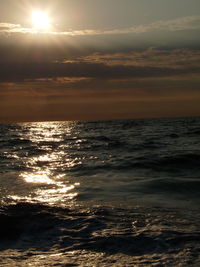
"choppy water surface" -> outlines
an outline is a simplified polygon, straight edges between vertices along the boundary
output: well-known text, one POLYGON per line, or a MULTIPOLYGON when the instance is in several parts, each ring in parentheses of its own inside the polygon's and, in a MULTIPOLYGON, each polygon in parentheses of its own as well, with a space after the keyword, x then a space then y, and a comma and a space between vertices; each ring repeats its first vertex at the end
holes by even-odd
POLYGON ((173 266, 177 265, 184 266, 200 264, 199 254, 200 250, 199 214, 200 164, 200 118, 195 118, 181 119, 123 120, 114 121, 30 123, 11 125, 0 125, 0 190, 1 196, 0 229, 1 239, 0 248, 1 264, 5 265, 36 266, 93 266, 173 266))

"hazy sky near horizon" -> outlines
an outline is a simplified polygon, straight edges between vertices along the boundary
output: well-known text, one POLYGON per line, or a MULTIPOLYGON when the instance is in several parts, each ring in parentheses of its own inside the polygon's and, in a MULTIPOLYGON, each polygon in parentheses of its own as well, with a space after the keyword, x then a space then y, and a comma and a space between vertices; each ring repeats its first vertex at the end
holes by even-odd
POLYGON ((200 0, 195 0, 100 0, 76 0, 72 1, 64 0, 42 0, 38 1, 22 0, 0 0, 0 122, 15 121, 28 121, 127 118, 186 116, 200 115, 200 0), (35 29, 32 20, 32 13, 36 10, 40 10, 49 15, 50 27, 42 30, 35 29))

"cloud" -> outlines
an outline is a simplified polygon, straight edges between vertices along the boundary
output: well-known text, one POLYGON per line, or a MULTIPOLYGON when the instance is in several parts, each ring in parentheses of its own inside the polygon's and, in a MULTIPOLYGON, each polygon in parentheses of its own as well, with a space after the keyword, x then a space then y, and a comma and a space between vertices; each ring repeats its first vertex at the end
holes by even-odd
MULTIPOLYGON (((189 16, 178 18, 171 20, 164 20, 156 21, 150 24, 144 24, 122 29, 100 30, 85 29, 81 30, 72 30, 62 31, 54 29, 43 31, 39 34, 61 35, 74 36, 83 36, 104 35, 127 34, 136 34, 149 32, 154 31, 170 31, 193 30, 200 30, 200 15, 192 15, 194 16, 189 16)), ((33 34, 38 33, 36 29, 30 28, 23 28, 21 25, 17 24, 4 23, 0 23, 0 33, 31 33, 33 34)))
MULTIPOLYGON (((55 62, 51 58, 45 62, 27 62, 16 63, 15 61, 0 63, 0 121, 58 120, 91 119, 117 117, 135 117, 179 115, 183 116, 187 114, 195 115, 199 114, 199 103, 200 95, 199 90, 200 78, 200 50, 182 49, 160 49, 153 47, 147 49, 124 52, 91 53, 84 56, 77 56, 72 59, 59 61, 55 62), (173 111, 177 109, 182 109, 179 111, 173 111)), ((26 54, 27 50, 23 47, 22 52, 26 54)), ((52 54, 52 50, 48 50, 48 53, 52 54)), ((8 49, 6 55, 10 53, 8 49)))
POLYGON ((121 33, 140 33, 147 32, 155 30, 166 30, 170 31, 189 30, 195 30, 200 29, 200 15, 195 15, 193 16, 188 16, 171 20, 163 20, 157 21, 151 24, 142 25, 126 29, 122 30, 121 33))
POLYGON ((19 28, 18 29, 22 28, 21 27, 21 25, 19 24, 5 23, 0 23, 0 31, 7 31, 15 29, 19 28))
POLYGON ((140 25, 123 29, 119 29, 105 30, 104 31, 100 30, 85 30, 66 32, 59 32, 56 34, 77 35, 95 35, 124 34, 128 34, 135 33, 133 34, 144 33, 154 31, 170 31, 191 30, 199 30, 200 28, 200 15, 196 15, 192 16, 188 16, 171 20, 162 20, 149 24, 140 25))
POLYGON ((16 81, 21 81, 38 79, 51 78, 53 79, 65 77, 80 77, 100 79, 113 79, 136 78, 144 78, 149 77, 153 78, 162 77, 172 77, 176 75, 180 75, 192 73, 200 73, 200 66, 185 68, 163 67, 149 66, 109 65, 101 63, 74 62, 72 63, 17 63, 19 64, 6 63, 0 64, 1 71, 0 74, 0 81, 3 82, 7 81, 11 82, 16 81))
MULTIPOLYGON (((22 49, 23 54, 27 57, 27 61, 16 61, 17 55, 21 55, 20 51, 16 50, 14 56, 4 61, 1 61, 0 66, 0 82, 16 82, 25 81, 46 82, 53 80, 59 83, 74 83, 87 81, 92 79, 111 80, 120 80, 127 79, 131 80, 138 79, 146 79, 171 78, 178 76, 183 77, 199 75, 200 71, 200 50, 184 49, 160 49, 152 47, 146 49, 126 52, 100 53, 89 53, 88 55, 82 56, 77 55, 70 59, 65 59, 64 55, 60 54, 60 59, 56 61, 48 55, 55 53, 54 57, 57 58, 57 52, 51 49, 46 50, 38 49, 31 52, 24 49, 22 49), (32 56, 37 59, 36 56, 42 54, 44 61, 31 60, 32 56)), ((7 50, 6 56, 12 54, 7 50)))
POLYGON ((23 28, 20 24, 4 23, 0 23, 0 34, 5 34, 20 33, 34 33, 33 29, 29 28, 23 28))
POLYGON ((146 49, 137 51, 120 52, 108 53, 95 53, 85 56, 80 57, 80 59, 86 62, 101 63, 109 65, 115 65, 138 66, 161 67, 166 67, 171 68, 173 65, 173 68, 184 68, 185 66, 189 67, 200 67, 200 50, 196 49, 197 50, 191 49, 182 48, 176 49, 160 49, 155 47, 151 47, 146 49))

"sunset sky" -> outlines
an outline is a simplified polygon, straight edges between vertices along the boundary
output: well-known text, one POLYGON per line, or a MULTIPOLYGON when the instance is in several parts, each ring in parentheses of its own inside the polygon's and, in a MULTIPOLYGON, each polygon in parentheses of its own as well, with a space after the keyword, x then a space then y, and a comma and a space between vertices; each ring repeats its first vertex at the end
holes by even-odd
POLYGON ((42 0, 38 1, 28 0, 0 0, 0 122, 59 120, 79 120, 123 118, 166 117, 200 115, 200 0, 72 0, 42 0))

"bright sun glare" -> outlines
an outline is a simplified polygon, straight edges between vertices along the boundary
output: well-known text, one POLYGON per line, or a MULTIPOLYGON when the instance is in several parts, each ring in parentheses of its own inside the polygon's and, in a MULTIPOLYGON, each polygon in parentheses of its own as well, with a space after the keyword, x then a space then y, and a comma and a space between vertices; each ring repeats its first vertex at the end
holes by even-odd
POLYGON ((48 30, 46 29, 50 28, 50 23, 48 14, 42 11, 38 10, 37 11, 33 11, 32 14, 32 19, 33 27, 38 30, 48 30))

